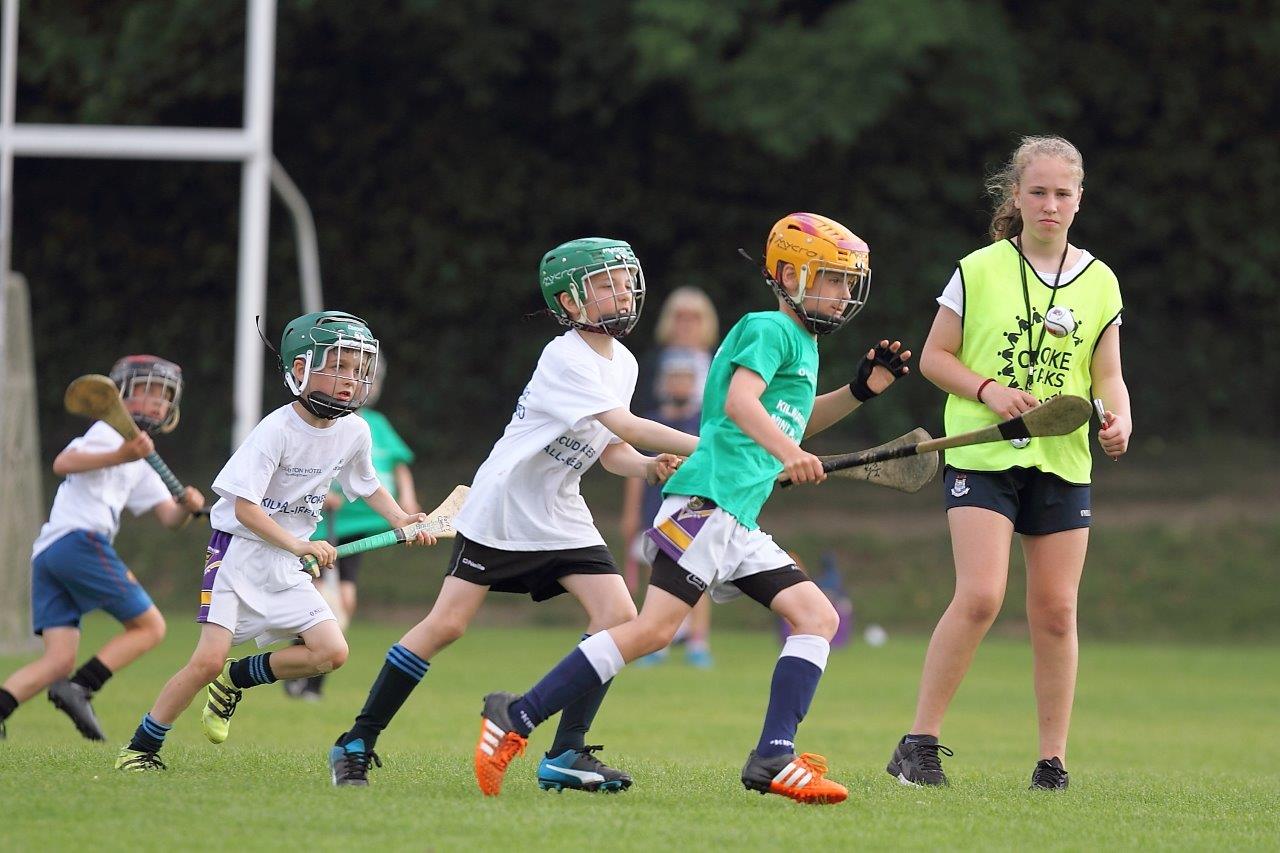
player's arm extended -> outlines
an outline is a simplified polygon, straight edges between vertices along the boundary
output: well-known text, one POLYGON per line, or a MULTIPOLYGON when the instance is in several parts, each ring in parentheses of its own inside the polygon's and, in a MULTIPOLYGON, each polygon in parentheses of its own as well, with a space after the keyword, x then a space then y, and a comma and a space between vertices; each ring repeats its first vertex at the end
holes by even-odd
MULTIPOLYGON (((426 522, 427 516, 423 513, 417 513, 411 514, 404 511, 400 505, 384 486, 379 486, 375 492, 364 498, 366 504, 385 519, 392 527, 401 528, 417 522, 426 522)), ((433 545, 436 541, 435 537, 426 533, 421 533, 409 544, 420 544, 433 545)))
POLYGON ((784 433, 772 419, 759 399, 767 386, 763 377, 748 368, 739 366, 731 379, 724 406, 725 413, 744 433, 781 462, 788 478, 797 483, 821 482, 826 476, 820 459, 801 448, 798 443, 784 433))
POLYGON ((807 438, 820 432, 847 416, 863 404, 856 399, 847 385, 825 394, 817 396, 803 436, 807 438))
MULTIPOLYGON (((642 478, 651 485, 657 485, 666 481, 683 462, 683 457, 667 453, 660 454, 656 457, 645 456, 624 442, 609 444, 601 454, 601 464, 610 472, 625 478, 642 478)), ((635 515, 639 515, 637 506, 635 515)))
POLYGON ((637 416, 627 409, 621 407, 596 415, 597 420, 615 435, 634 448, 640 448, 660 453, 668 453, 686 457, 692 454, 697 446, 698 438, 655 421, 637 416))
POLYGON ((88 451, 71 448, 65 449, 55 458, 52 469, 57 476, 63 476, 111 467, 144 458, 154 451, 154 444, 148 433, 142 432, 135 439, 125 442, 112 451, 88 451))

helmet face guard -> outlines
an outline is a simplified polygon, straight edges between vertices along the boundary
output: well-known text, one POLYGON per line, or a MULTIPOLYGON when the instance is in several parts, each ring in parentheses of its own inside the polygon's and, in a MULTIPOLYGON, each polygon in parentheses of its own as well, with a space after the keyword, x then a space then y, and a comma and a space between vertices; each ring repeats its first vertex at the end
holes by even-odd
POLYGON ((180 420, 180 403, 183 387, 182 370, 176 363, 151 355, 131 355, 120 359, 112 368, 109 376, 119 390, 126 408, 138 428, 150 434, 172 432, 180 420))
POLYGON ((319 312, 301 317, 287 325, 282 341, 281 358, 285 384, 307 411, 319 418, 330 420, 350 415, 366 404, 372 390, 377 370, 379 343, 362 319, 340 312, 319 312), (294 366, 300 361, 302 365, 302 377, 294 376, 294 366))
POLYGON ((562 245, 546 254, 540 266, 540 285, 548 308, 562 325, 623 339, 634 329, 642 311, 646 287, 642 269, 630 245, 622 241, 600 238, 582 238, 562 245), (576 310, 576 319, 570 315, 558 298, 561 293, 568 294, 576 310))
POLYGON ((772 229, 766 246, 764 276, 774 291, 797 315, 812 334, 824 335, 838 330, 863 308, 869 295, 871 275, 868 245, 838 222, 816 214, 796 213, 783 218, 772 229), (781 283, 782 264, 792 264, 797 272, 797 289, 793 297, 781 283), (817 293, 822 278, 826 278, 828 287, 833 283, 842 296, 834 297, 817 293))

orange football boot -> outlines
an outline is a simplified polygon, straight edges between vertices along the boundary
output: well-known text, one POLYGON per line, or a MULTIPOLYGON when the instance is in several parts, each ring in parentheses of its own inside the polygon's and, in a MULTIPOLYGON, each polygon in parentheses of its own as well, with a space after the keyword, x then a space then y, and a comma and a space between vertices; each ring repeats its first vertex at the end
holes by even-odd
POLYGON ((527 739, 514 730, 508 711, 510 704, 519 697, 509 692, 496 692, 485 696, 481 730, 474 752, 474 769, 478 785, 485 796, 497 796, 500 792, 507 767, 514 758, 524 753, 527 745, 527 739))
POLYGON ((742 771, 741 781, 747 789, 776 794, 807 804, 833 804, 842 802, 848 797, 848 791, 844 786, 825 778, 828 767, 824 756, 808 753, 799 755, 785 754, 769 758, 760 758, 753 749, 742 771))

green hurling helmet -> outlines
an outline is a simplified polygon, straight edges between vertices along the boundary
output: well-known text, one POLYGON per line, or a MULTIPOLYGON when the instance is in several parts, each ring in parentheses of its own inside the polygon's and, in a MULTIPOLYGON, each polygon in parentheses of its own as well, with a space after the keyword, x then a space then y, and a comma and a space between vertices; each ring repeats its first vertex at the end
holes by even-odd
POLYGON ((631 246, 624 241, 606 238, 592 237, 569 241, 548 252, 539 265, 540 288, 548 308, 561 324, 622 338, 636 326, 642 309, 645 291, 643 272, 631 246), (576 317, 570 315, 558 298, 561 293, 568 293, 576 309, 576 317))
POLYGON ((368 399, 377 367, 379 344, 364 320, 342 311, 325 311, 306 314, 286 324, 280 343, 281 366, 286 386, 308 411, 319 418, 336 419, 358 410, 368 399), (301 382, 293 374, 293 365, 300 359, 304 361, 301 382))

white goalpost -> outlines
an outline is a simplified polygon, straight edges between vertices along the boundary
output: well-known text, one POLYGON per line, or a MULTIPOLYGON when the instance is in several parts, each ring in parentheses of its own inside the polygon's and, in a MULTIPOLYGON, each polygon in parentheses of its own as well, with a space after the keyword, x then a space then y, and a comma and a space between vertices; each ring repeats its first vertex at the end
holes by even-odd
MULTIPOLYGON (((232 447, 236 448, 261 417, 262 407, 263 350, 254 319, 265 314, 270 187, 274 186, 293 218, 297 238, 304 311, 322 309, 315 229, 304 198, 272 153, 272 128, 276 10, 276 0, 247 0, 243 128, 184 128, 16 124, 16 96, 18 0, 3 0, 3 59, 0 68, 0 298, 0 329, 6 332, 0 347, 0 374, 7 378, 15 368, 22 370, 22 354, 8 331, 27 322, 27 317, 7 317, 14 305, 25 306, 25 288, 13 281, 19 296, 9 299, 11 280, 18 277, 10 271, 13 200, 13 159, 19 156, 241 162, 240 222, 236 300, 232 447)), ((28 512, 9 499, 17 497, 6 491, 0 507, 0 555, 20 555, 22 583, 26 583, 26 557, 37 530, 26 530, 28 512)), ((22 642, 14 633, 12 613, 26 610, 25 594, 10 606, 17 588, 5 585, 0 610, 0 644, 22 642)), ((0 423, 4 430, 20 430, 23 401, 0 392, 0 423)), ((33 451, 24 450, 6 433, 2 438, 5 471, 28 462, 14 457, 30 453, 39 464, 38 439, 33 451)), ((35 494, 19 499, 36 505, 37 527, 44 511, 37 469, 35 494)), ((29 382, 34 390, 34 373, 16 379, 29 382)), ((0 568, 0 582, 8 580, 7 568, 0 568)))

